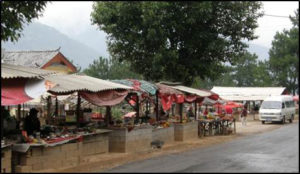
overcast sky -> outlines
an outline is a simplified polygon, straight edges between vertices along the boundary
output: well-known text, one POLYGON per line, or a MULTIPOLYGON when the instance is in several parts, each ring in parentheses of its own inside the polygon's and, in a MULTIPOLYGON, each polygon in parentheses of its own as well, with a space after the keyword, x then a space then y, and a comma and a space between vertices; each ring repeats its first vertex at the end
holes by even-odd
MULTIPOLYGON (((71 37, 73 37, 91 28, 96 30, 96 26, 92 26, 90 19, 90 14, 92 10, 92 6, 93 2, 73 1, 75 2, 70 1, 60 2, 54 2, 48 3, 42 17, 40 17, 37 21, 55 28, 61 32, 71 37)), ((259 26, 254 32, 260 37, 252 42, 253 43, 264 46, 270 49, 273 38, 277 31, 282 31, 284 28, 289 29, 293 26, 289 18, 264 16, 258 19, 259 26)), ((297 1, 267 1, 263 3, 263 11, 267 14, 272 15, 285 16, 294 15, 294 11, 298 8, 299 4, 297 1)), ((98 30, 100 35, 106 35, 103 31, 98 30)))

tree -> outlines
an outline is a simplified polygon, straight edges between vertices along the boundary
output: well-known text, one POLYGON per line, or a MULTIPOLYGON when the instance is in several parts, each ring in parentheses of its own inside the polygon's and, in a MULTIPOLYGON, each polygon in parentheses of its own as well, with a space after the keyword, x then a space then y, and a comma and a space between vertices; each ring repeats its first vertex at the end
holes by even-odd
POLYGON ((247 87, 254 86, 255 77, 254 75, 256 71, 257 65, 257 58, 258 58, 256 54, 252 54, 248 52, 247 51, 244 55, 239 58, 236 64, 237 64, 233 69, 233 78, 236 83, 237 86, 240 87, 247 87))
POLYGON ((283 86, 287 88, 287 90, 294 94, 299 93, 298 89, 299 67, 299 9, 295 12, 295 16, 290 18, 293 23, 293 27, 289 30, 285 30, 282 32, 277 32, 272 43, 272 47, 269 51, 270 59, 270 67, 272 74, 271 73, 275 85, 283 86))
POLYGON ((103 57, 99 57, 99 59, 98 60, 94 60, 92 64, 90 64, 88 68, 83 71, 84 73, 93 77, 99 78, 102 79, 125 79, 129 78, 136 79, 142 79, 142 76, 133 72, 130 68, 130 64, 127 62, 123 62, 121 63, 114 59, 107 59, 103 57))
POLYGON ((35 18, 36 18, 41 15, 41 13, 44 9, 46 5, 47 1, 1 1, 1 41, 7 41, 9 40, 13 42, 18 40, 18 39, 21 35, 20 33, 23 29, 23 25, 26 23, 30 23, 34 17, 35 18))
POLYGON ((94 2, 91 16, 92 23, 98 25, 101 30, 105 31, 108 35, 108 46, 110 54, 115 58, 121 61, 125 60, 129 61, 136 72, 143 74, 146 80, 151 80, 156 81, 161 79, 165 79, 182 82, 186 85, 191 85, 198 76, 202 78, 208 77, 213 78, 220 74, 219 73, 224 71, 223 62, 234 62, 244 50, 247 45, 241 41, 244 39, 252 40, 257 38, 254 34, 254 30, 257 26, 256 19, 263 14, 257 12, 261 6, 261 2, 252 2, 248 1, 244 2, 220 2, 204 1, 202 2, 94 2))
POLYGON ((253 86, 262 87, 269 87, 274 86, 274 83, 273 85, 272 80, 270 72, 270 66, 269 61, 265 61, 267 60, 263 61, 258 61, 256 67, 255 71, 254 72, 254 79, 253 86))
POLYGON ((207 89, 209 90, 213 88, 213 86, 229 86, 233 87, 237 85, 236 84, 233 78, 233 67, 231 66, 225 66, 225 71, 217 76, 217 77, 213 79, 209 78, 203 79, 205 80, 198 78, 200 77, 196 78, 196 79, 192 86, 192 87, 199 88, 207 89))
POLYGON ((229 86, 233 87, 237 86, 242 87, 255 87, 272 86, 272 81, 269 70, 269 62, 267 61, 259 61, 257 60, 258 58, 256 54, 252 54, 248 52, 247 52, 243 55, 236 61, 234 66, 229 66, 228 64, 225 68, 225 73, 220 74, 217 78, 213 80, 208 78, 208 79, 202 81, 196 80, 197 83, 194 83, 193 86, 198 87, 209 89, 210 89, 214 86, 229 86))

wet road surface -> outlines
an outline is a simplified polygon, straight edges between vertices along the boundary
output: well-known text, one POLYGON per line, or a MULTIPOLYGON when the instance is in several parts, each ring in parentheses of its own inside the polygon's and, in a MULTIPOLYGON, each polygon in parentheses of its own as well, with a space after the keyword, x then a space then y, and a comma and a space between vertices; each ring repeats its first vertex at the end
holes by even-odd
POLYGON ((299 172, 299 122, 283 125, 280 128, 272 131, 260 134, 247 136, 236 139, 232 141, 204 148, 201 148, 177 154, 171 154, 130 163, 114 168, 104 172, 176 172, 181 172, 179 173, 187 172, 191 173, 192 172, 299 172))

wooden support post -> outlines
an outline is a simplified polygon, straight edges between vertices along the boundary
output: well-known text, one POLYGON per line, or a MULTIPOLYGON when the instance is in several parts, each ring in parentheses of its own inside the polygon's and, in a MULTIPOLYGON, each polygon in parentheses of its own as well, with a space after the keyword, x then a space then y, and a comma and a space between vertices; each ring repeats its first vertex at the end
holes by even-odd
POLYGON ((159 121, 159 110, 158 97, 158 92, 156 92, 156 104, 155 102, 156 108, 156 121, 159 121))
POLYGON ((253 120, 255 120, 255 111, 256 113, 255 108, 255 101, 253 101, 253 111, 254 115, 253 116, 253 120))
POLYGON ((4 116, 2 114, 4 113, 5 107, 3 106, 1 106, 1 139, 2 141, 4 134, 3 136, 4 132, 4 116))
POLYGON ((197 117, 197 102, 195 100, 195 117, 194 115, 196 121, 197 117))
POLYGON ((80 127, 80 121, 79 123, 80 117, 80 109, 81 99, 79 93, 78 94, 77 102, 76 115, 76 119, 77 127, 80 127))
POLYGON ((55 115, 57 118, 58 114, 58 99, 56 95, 55 104, 55 115))
POLYGON ((51 96, 48 96, 47 101, 47 113, 46 124, 49 124, 50 123, 51 115, 51 96))
POLYGON ((23 106, 22 104, 23 107, 22 114, 23 119, 25 116, 25 106, 23 102, 23 106))
POLYGON ((183 115, 183 103, 180 103, 180 123, 184 122, 183 121, 183 117, 182 119, 183 115))
POLYGON ((20 121, 21 121, 21 106, 22 105, 18 104, 17 113, 17 120, 20 121))
POLYGON ((136 118, 136 119, 139 124, 139 118, 140 120, 139 116, 140 117, 139 113, 140 115, 140 109, 139 105, 140 107, 139 97, 137 93, 136 109, 136 113, 137 111, 136 118))
POLYGON ((234 134, 236 134, 236 119, 235 118, 233 119, 234 123, 234 134))
POLYGON ((111 122, 111 107, 110 106, 106 106, 106 116, 105 114, 106 118, 105 118, 107 126, 109 126, 111 122))

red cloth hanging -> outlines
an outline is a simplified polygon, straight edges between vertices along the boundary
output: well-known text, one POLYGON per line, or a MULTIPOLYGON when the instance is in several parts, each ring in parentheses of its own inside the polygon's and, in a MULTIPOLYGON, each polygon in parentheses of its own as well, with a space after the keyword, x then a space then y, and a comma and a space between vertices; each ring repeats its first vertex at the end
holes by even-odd
POLYGON ((80 96, 81 96, 86 100, 89 102, 98 106, 112 106, 120 103, 124 100, 128 93, 128 91, 126 90, 119 91, 113 90, 107 90, 105 91, 101 91, 96 93, 92 92, 82 92, 84 91, 79 92, 80 96))
POLYGON ((195 95, 186 95, 185 97, 185 101, 190 103, 195 101, 197 98, 197 96, 195 95))
POLYGON ((169 110, 171 107, 173 102, 173 98, 172 95, 161 95, 161 101, 164 112, 165 111, 169 110))

